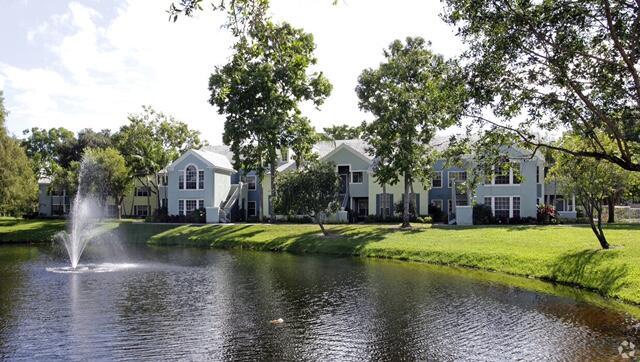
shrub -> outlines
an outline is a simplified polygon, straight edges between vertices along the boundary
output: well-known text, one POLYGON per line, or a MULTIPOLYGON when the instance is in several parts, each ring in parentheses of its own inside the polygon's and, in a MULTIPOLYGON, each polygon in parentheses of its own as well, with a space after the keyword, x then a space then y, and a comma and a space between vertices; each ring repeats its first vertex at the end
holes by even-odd
POLYGON ((417 218, 417 222, 419 223, 423 223, 425 224, 434 222, 431 216, 420 216, 417 218))
POLYGON ((555 207, 551 205, 544 205, 540 204, 542 205, 538 205, 537 214, 537 222, 540 224, 557 224, 557 216, 555 207))
POLYGON ((474 225, 482 225, 493 224, 497 222, 493 215, 492 210, 490 206, 485 204, 474 204, 472 211, 472 219, 474 225))

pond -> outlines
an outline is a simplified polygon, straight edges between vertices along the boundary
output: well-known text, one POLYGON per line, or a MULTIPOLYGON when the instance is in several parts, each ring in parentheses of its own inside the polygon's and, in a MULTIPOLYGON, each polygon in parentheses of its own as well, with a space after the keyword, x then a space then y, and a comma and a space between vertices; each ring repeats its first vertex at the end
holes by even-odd
POLYGON ((120 244, 116 247, 89 246, 81 262, 91 270, 80 273, 60 273, 69 262, 58 245, 0 246, 0 360, 123 360, 209 359, 218 360, 403 360, 609 360, 619 358, 617 349, 623 341, 638 341, 638 321, 623 312, 587 302, 579 297, 544 294, 492 282, 452 269, 378 260, 150 246, 120 244), (283 318, 284 323, 273 324, 269 321, 283 318))

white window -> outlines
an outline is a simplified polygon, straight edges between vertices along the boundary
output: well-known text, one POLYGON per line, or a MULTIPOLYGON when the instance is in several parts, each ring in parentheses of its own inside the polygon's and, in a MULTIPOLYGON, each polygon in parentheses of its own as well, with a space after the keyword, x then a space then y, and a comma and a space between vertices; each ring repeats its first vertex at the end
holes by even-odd
POLYGON ((196 167, 192 165, 189 165, 185 170, 185 177, 186 189, 197 189, 197 179, 198 173, 196 167))
POLYGON ((443 172, 441 171, 437 171, 433 173, 432 182, 432 188, 441 188, 442 186, 442 182, 443 172))
POLYGON ((204 189, 204 170, 199 170, 198 173, 198 189, 204 189))
POLYGON ((184 174, 182 173, 180 173, 178 179, 178 187, 180 190, 184 189, 184 174))
POLYGON ((248 186, 248 190, 251 191, 255 191, 256 189, 256 176, 251 175, 246 177, 246 181, 248 186))
MULTIPOLYGON (((510 167, 508 162, 504 162, 499 165, 494 167, 493 177, 485 177, 485 184, 504 185, 517 185, 522 182, 521 167, 521 162, 511 162, 510 167)), ((537 174, 538 183, 539 181, 539 174, 537 174)))
POLYGON ((148 187, 143 186, 141 187, 137 187, 136 190, 136 196, 141 197, 146 197, 150 195, 150 191, 148 187))
POLYGON ((198 209, 203 209, 204 207, 204 200, 198 200, 198 209))
POLYGON ((140 217, 145 217, 149 215, 149 206, 147 205, 134 205, 134 215, 140 217))
POLYGON ((431 205, 432 205, 436 207, 440 209, 439 210, 443 211, 443 200, 441 199, 433 199, 435 200, 431 200, 431 205))
POLYGON ((448 187, 451 188, 453 187, 453 182, 459 183, 462 182, 466 182, 467 178, 467 174, 466 171, 449 171, 448 174, 448 187))
POLYGON ((197 209, 197 200, 193 200, 191 199, 189 200, 185 200, 185 208, 186 214, 189 214, 193 212, 197 209))
POLYGON ((497 218, 506 218, 508 219, 510 215, 510 197, 495 197, 494 200, 494 216, 497 218))
POLYGON ((184 208, 184 201, 186 200, 178 200, 178 214, 181 215, 185 215, 184 208))
POLYGON ((257 214, 256 201, 248 201, 247 204, 247 212, 248 216, 256 216, 257 214))
POLYGON ((520 197, 513 197, 512 200, 512 217, 515 218, 520 218, 520 197))
POLYGON ((392 206, 391 203, 391 194, 389 193, 381 193, 383 194, 379 194, 379 198, 380 202, 379 206, 380 208, 380 212, 381 216, 384 212, 384 215, 391 215, 392 206))
POLYGON ((355 184, 362 184, 363 182, 363 172, 361 171, 354 171, 352 174, 352 183, 355 184))

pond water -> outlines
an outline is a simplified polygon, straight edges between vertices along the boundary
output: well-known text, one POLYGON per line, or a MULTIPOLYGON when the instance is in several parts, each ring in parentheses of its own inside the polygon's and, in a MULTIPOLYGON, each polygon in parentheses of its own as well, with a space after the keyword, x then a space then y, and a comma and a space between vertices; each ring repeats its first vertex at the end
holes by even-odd
POLYGON ((625 313, 584 302, 580 298, 553 296, 486 281, 455 270, 388 261, 234 251, 159 247, 121 244, 117 247, 89 246, 82 260, 83 272, 70 274, 63 269, 68 263, 64 252, 56 245, 0 246, 0 360, 156 360, 176 359, 199 360, 407 360, 616 360, 621 341, 638 341, 637 321, 625 313), (285 321, 280 324, 269 323, 279 317, 285 321))

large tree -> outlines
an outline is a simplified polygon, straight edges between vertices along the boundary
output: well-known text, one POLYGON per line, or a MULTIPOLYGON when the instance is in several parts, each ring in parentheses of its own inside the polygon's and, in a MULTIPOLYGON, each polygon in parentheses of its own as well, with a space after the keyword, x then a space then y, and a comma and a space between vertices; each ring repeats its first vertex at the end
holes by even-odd
POLYGON ((289 172, 283 174, 278 181, 278 187, 280 191, 275 201, 275 209, 278 214, 293 215, 305 215, 315 219, 325 236, 328 234, 324 227, 323 220, 326 215, 338 211, 340 204, 338 201, 338 195, 340 188, 340 180, 335 171, 335 165, 316 160, 304 164, 302 168, 289 172))
POLYGON ((361 125, 355 126, 350 126, 345 124, 343 125, 335 125, 328 127, 323 128, 323 135, 325 139, 330 140, 341 140, 356 139, 361 138, 363 132, 363 128, 361 125))
POLYGON ((493 0, 444 0, 444 19, 456 27, 468 49, 464 54, 469 76, 468 83, 471 96, 467 115, 478 121, 480 127, 493 133, 505 133, 512 136, 501 139, 511 141, 516 140, 533 149, 541 147, 560 151, 570 155, 608 161, 628 170, 640 172, 640 1, 582 0, 531 1, 493 0), (553 131, 568 129, 583 140, 584 146, 578 151, 545 140, 537 135, 542 131, 553 131), (603 136, 612 140, 615 147, 607 149, 603 136), (491 109, 492 117, 485 116, 491 109))
MULTIPOLYGON (((632 183, 633 178, 638 177, 635 173, 624 170, 606 161, 600 161, 584 157, 573 157, 570 153, 556 152, 554 165, 551 169, 549 175, 551 179, 557 181, 563 193, 575 195, 578 202, 582 205, 589 220, 592 229, 604 250, 609 248, 602 225, 603 210, 609 198, 618 193, 627 185, 632 183)), ((588 147, 579 135, 567 134, 556 144, 561 147, 578 152, 588 147)), ((607 149, 616 147, 613 141, 609 139, 604 135, 598 135, 607 149)))
POLYGON ((26 151, 27 156, 30 158, 33 164, 33 169, 38 178, 45 177, 50 177, 54 174, 56 165, 60 164, 62 159, 64 150, 76 143, 75 134, 71 131, 62 127, 47 129, 34 127, 23 131, 24 138, 21 142, 26 151))
POLYGON ((272 200, 276 193, 276 173, 278 154, 281 150, 290 148, 295 143, 297 147, 313 142, 315 134, 308 125, 309 120, 301 116, 299 106, 301 102, 308 101, 319 107, 331 92, 331 85, 321 72, 312 72, 308 69, 316 64, 317 60, 313 54, 315 47, 313 36, 286 23, 276 24, 266 20, 250 29, 248 35, 241 37, 234 46, 234 53, 228 64, 217 68, 210 78, 209 87, 211 91, 210 103, 217 107, 219 113, 226 116, 223 139, 224 143, 230 147, 234 155, 234 165, 237 169, 248 170, 255 170, 261 180, 268 169, 271 180, 271 194, 269 198, 269 214, 273 215, 272 200))
POLYGON ((105 207, 108 197, 113 197, 119 210, 124 196, 130 188, 132 184, 128 169, 126 165, 124 157, 114 148, 108 148, 102 149, 94 148, 90 148, 85 151, 82 159, 79 177, 79 188, 81 195, 90 195, 96 198, 100 205, 105 207))
POLYGON ((0 91, 0 215, 8 215, 17 216, 25 212, 29 212, 34 211, 38 185, 32 169, 32 165, 18 141, 9 135, 5 127, 5 120, 7 113, 4 107, 4 100, 2 91, 0 91))
POLYGON ((374 175, 378 183, 394 185, 404 178, 404 204, 403 227, 410 227, 409 220, 410 216, 409 209, 412 185, 414 181, 421 181, 424 185, 430 180, 433 161, 433 151, 430 143, 437 130, 451 126, 457 122, 462 110, 464 90, 462 80, 455 62, 446 60, 440 55, 434 54, 423 39, 408 37, 405 43, 399 40, 394 41, 384 52, 385 61, 376 69, 367 69, 360 75, 356 89, 360 108, 372 113, 376 119, 365 127, 364 138, 371 146, 370 152, 384 162, 380 162, 374 171, 374 175))
POLYGON ((138 180, 152 193, 156 195, 158 205, 160 205, 159 192, 159 183, 156 178, 158 173, 189 149, 198 149, 202 146, 199 131, 190 129, 188 124, 177 120, 172 116, 156 111, 151 106, 143 106, 143 113, 129 115, 127 124, 123 125, 114 136, 114 145, 124 157, 131 173, 131 177, 138 180))

